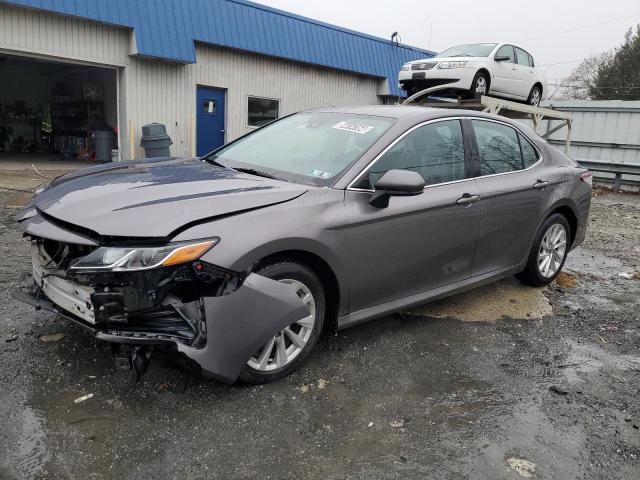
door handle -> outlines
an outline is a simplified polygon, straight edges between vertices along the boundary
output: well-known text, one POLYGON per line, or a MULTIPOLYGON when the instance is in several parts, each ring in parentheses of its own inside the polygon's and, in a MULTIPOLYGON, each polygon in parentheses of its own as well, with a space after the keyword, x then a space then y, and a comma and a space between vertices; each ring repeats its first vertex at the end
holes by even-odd
POLYGON ((539 190, 543 190, 549 186, 551 182, 539 180, 533 185, 533 188, 539 190))
POLYGON ((480 201, 481 197, 477 195, 464 194, 463 196, 456 201, 456 204, 462 206, 469 206, 479 201, 480 201))

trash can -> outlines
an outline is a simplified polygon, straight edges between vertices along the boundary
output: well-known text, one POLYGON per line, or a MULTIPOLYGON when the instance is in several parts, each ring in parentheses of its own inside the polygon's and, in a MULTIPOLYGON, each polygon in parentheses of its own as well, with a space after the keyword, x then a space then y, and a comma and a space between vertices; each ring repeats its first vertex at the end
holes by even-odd
POLYGON ((142 131, 143 135, 141 139, 140 145, 145 151, 145 158, 151 158, 170 157, 170 146, 172 142, 171 138, 167 135, 165 126, 163 124, 153 123, 142 126, 142 131))
POLYGON ((112 160, 111 150, 112 150, 115 140, 115 132, 111 130, 97 130, 95 133, 95 155, 96 161, 102 163, 111 162, 112 160))

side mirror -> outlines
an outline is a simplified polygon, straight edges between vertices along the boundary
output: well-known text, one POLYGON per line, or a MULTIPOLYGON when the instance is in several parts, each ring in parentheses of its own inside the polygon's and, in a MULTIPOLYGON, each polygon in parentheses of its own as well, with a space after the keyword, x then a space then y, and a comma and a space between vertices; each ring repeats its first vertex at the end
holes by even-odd
POLYGON ((369 201, 370 205, 379 208, 388 208, 390 196, 415 196, 424 193, 425 181, 421 175, 416 172, 405 170, 388 170, 376 183, 374 187, 376 190, 369 201))
POLYGON ((508 61, 512 59, 509 56, 505 55, 497 55, 494 57, 494 61, 499 62, 508 61))

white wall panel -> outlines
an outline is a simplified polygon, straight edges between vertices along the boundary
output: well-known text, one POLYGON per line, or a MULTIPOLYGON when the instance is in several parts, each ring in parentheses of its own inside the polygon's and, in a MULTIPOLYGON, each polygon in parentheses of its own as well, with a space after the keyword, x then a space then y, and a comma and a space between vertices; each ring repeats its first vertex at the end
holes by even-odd
MULTIPOLYGON (((226 90, 226 140, 230 141, 250 131, 247 125, 247 96, 269 97, 280 100, 280 115, 283 116, 304 109, 332 105, 379 104, 381 99, 377 95, 380 79, 223 48, 205 45, 196 45, 197 64, 182 65, 131 56, 124 73, 128 118, 134 123, 136 130, 135 143, 139 144, 140 128, 144 123, 159 122, 165 124, 174 142, 172 155, 188 155, 191 150, 190 139, 190 119, 196 115, 196 89, 198 85, 220 88, 226 90)), ((124 147, 125 159, 129 149, 124 147)), ((136 155, 142 155, 142 151, 138 150, 136 155)))
POLYGON ((0 50, 17 53, 34 54, 78 61, 117 66, 126 65, 129 45, 130 31, 123 28, 33 10, 0 5, 0 50))

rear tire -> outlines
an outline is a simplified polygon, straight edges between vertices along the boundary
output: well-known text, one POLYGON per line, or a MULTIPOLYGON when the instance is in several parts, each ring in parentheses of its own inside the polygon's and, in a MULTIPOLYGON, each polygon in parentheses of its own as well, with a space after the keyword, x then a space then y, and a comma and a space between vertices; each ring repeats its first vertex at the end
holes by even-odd
POLYGON ((321 282, 317 275, 307 266, 296 262, 284 260, 266 264, 259 268, 256 273, 262 276, 289 284, 296 288, 298 295, 302 298, 312 297, 305 304, 310 311, 310 317, 304 321, 294 324, 284 329, 271 339, 255 353, 243 368, 239 376, 242 381, 251 384, 263 384, 275 381, 288 375, 299 367, 313 350, 319 338, 323 328, 326 310, 326 303, 324 290, 321 282), (280 353, 283 359, 287 358, 278 366, 280 353), (309 326, 311 322, 313 316, 313 325, 309 326), (270 352, 265 353, 268 348, 270 352))
POLYGON ((472 80, 471 88, 468 93, 468 97, 471 99, 480 99, 482 95, 488 95, 490 87, 490 81, 488 75, 484 72, 478 72, 474 77, 473 82, 472 80))
POLYGON ((515 276, 524 283, 537 287, 545 286, 553 282, 562 270, 570 248, 571 230, 567 220, 562 214, 554 214, 545 220, 535 239, 524 271, 515 276))
POLYGON ((541 88, 537 85, 533 86, 528 97, 527 102, 530 106, 539 107, 542 99, 542 92, 541 88))

